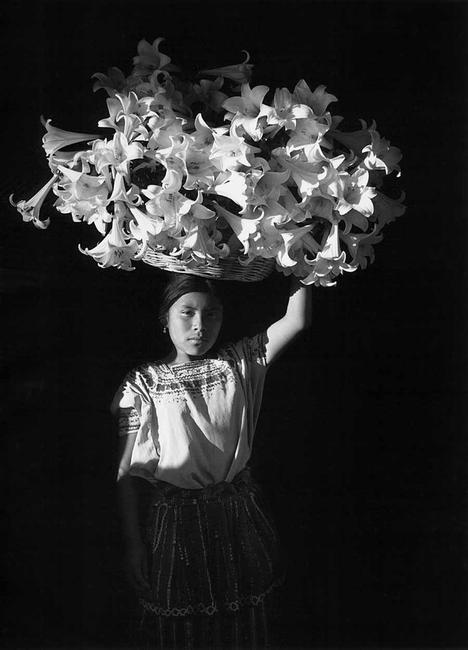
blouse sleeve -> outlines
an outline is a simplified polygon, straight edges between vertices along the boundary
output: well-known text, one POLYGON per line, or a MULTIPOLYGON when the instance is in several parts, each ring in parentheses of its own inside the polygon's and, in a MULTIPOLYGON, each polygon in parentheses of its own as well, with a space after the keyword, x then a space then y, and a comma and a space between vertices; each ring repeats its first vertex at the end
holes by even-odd
POLYGON ((148 404, 147 392, 136 370, 134 370, 127 374, 115 394, 110 407, 111 413, 118 419, 118 433, 120 437, 138 432, 148 404))
POLYGON ((266 370, 267 366, 266 349, 267 336, 266 332, 262 332, 252 337, 244 337, 239 343, 235 345, 239 352, 253 368, 266 370))
POLYGON ((118 419, 118 435, 123 436, 132 434, 136 435, 130 462, 129 474, 153 481, 159 458, 159 445, 157 419, 154 407, 147 384, 143 376, 144 373, 136 369, 127 374, 116 392, 111 404, 111 413, 118 419))

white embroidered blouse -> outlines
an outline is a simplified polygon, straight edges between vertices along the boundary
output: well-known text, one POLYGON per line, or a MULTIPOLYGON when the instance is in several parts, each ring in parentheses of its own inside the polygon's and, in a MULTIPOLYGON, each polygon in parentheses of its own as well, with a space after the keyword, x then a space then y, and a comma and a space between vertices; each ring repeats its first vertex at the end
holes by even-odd
POLYGON ((265 354, 265 332, 220 349, 216 358, 206 358, 170 366, 160 362, 143 364, 127 374, 113 400, 110 410, 119 417, 119 435, 136 434, 130 465, 129 473, 154 483, 161 480, 183 488, 195 489, 223 481, 230 482, 246 465, 251 455, 255 429, 259 414, 267 366, 265 354))

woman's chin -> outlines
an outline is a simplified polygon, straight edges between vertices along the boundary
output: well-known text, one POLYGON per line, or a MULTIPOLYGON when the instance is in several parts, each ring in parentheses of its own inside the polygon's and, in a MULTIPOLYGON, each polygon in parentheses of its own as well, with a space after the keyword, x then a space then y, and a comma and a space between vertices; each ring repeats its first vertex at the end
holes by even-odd
POLYGON ((197 359, 202 358, 208 353, 209 349, 209 347, 205 346, 194 346, 188 354, 190 358, 197 359))
POLYGON ((191 356, 202 356, 208 352, 211 347, 210 343, 205 340, 198 341, 191 341, 187 347, 187 353, 191 356))

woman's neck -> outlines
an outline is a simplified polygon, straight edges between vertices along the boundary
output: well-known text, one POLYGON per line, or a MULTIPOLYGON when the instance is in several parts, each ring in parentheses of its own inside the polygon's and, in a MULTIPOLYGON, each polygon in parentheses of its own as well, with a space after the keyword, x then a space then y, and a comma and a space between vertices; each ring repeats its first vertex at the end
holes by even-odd
POLYGON ((173 351, 163 359, 162 362, 169 366, 192 362, 193 361, 197 361, 206 358, 207 355, 197 356, 192 356, 185 353, 182 353, 178 351, 173 351))

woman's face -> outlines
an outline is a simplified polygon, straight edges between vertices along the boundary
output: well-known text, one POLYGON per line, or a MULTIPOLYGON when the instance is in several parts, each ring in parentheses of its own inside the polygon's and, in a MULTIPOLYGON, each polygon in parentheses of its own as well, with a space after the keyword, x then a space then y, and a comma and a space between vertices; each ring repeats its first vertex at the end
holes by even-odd
POLYGON ((222 324, 222 307, 219 301, 208 293, 193 292, 185 294, 172 304, 168 312, 167 325, 170 337, 177 353, 172 363, 181 363, 203 357, 212 347, 216 341, 222 324))

